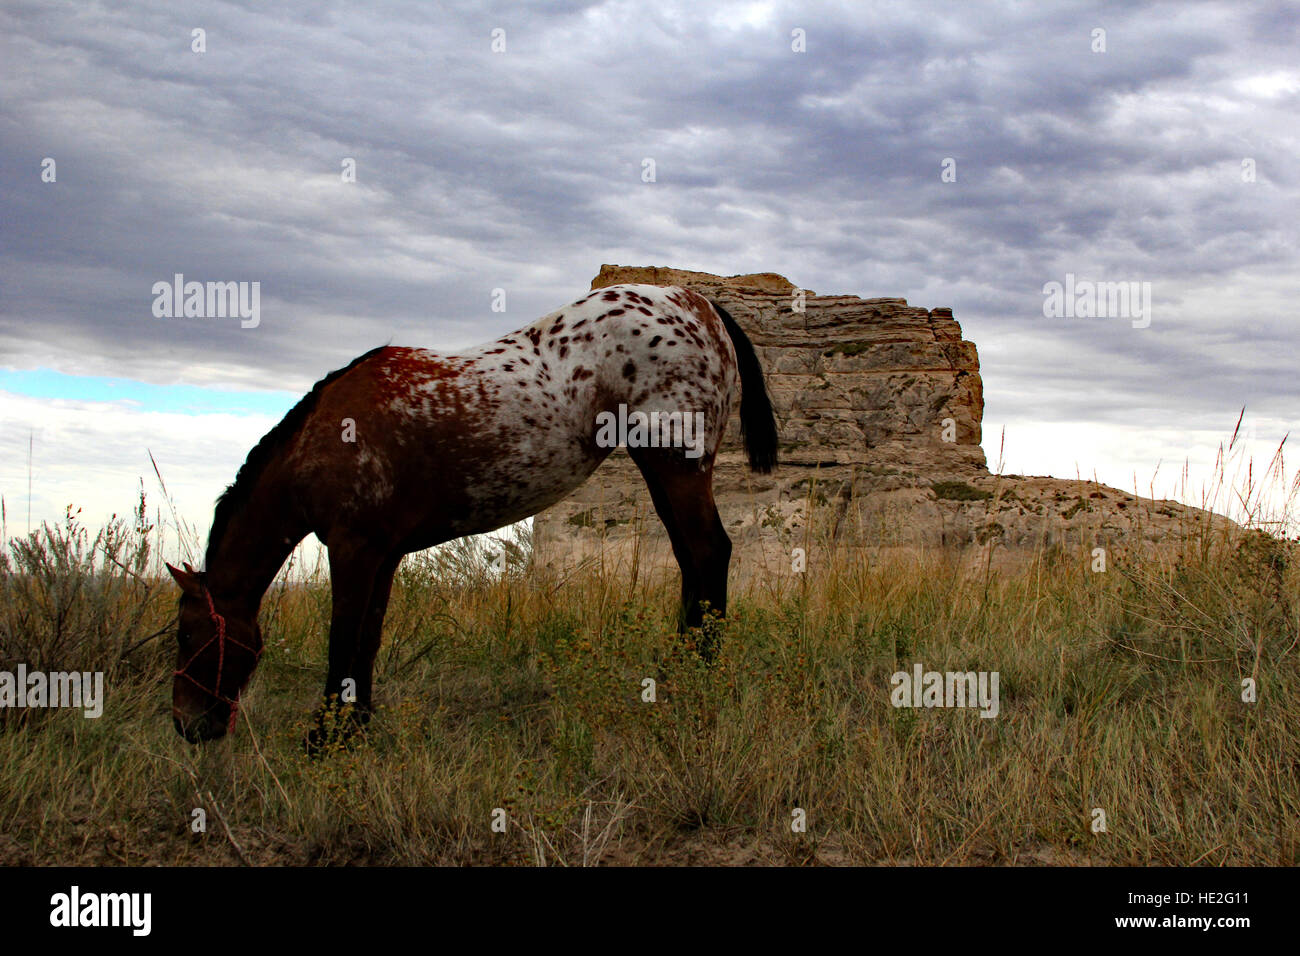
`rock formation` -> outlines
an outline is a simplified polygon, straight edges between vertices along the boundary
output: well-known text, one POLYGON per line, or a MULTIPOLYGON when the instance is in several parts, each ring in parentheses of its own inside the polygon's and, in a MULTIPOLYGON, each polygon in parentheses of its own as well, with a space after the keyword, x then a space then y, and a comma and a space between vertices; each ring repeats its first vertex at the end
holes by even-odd
MULTIPOLYGON (((755 475, 746 468, 735 411, 715 470, 715 497, 735 550, 733 567, 740 577, 790 567, 792 549, 837 545, 879 547, 958 547, 974 560, 1003 562, 1047 548, 1122 548, 1159 541, 1206 518, 1205 513, 1167 501, 1151 501, 1092 482, 990 475, 980 443, 983 397, 977 352, 947 308, 923 309, 900 299, 814 294, 771 272, 725 277, 668 268, 603 265, 591 289, 627 282, 691 287, 724 304, 750 338, 763 365, 779 428, 781 465, 772 475, 755 475)), ((551 567, 634 555, 639 563, 670 563, 672 555, 639 473, 624 450, 618 448, 584 486, 534 519, 535 560, 551 567)))

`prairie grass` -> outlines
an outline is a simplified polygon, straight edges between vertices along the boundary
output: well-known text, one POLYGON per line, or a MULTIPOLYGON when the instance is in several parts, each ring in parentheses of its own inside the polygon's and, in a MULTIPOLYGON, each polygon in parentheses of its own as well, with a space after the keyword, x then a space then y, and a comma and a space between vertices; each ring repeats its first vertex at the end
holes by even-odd
POLYGON ((1300 631, 1295 544, 1280 535, 1204 522, 1167 550, 1116 555, 1100 574, 1087 548, 1031 555, 1017 568, 997 570, 964 554, 810 545, 807 573, 754 579, 734 594, 716 665, 707 668, 676 633, 676 571, 603 563, 561 576, 530 564, 528 542, 467 541, 406 559, 397 577, 375 678, 380 709, 361 740, 312 761, 300 748, 325 672, 330 590, 322 566, 293 565, 267 595, 261 612, 268 646, 231 740, 197 748, 173 732, 169 711, 175 590, 159 566, 162 520, 146 524, 143 494, 132 518, 91 535, 75 519, 10 541, 0 561, 0 667, 104 670, 108 697, 99 720, 70 711, 0 711, 0 862, 47 864, 488 864, 555 865, 706 863, 1293 865, 1300 859, 1300 631), (889 678, 918 661, 928 670, 999 672, 1000 715, 987 720, 971 709, 894 709, 889 678), (791 830, 796 808, 806 812, 807 832, 791 830), (1257 701, 1243 702, 1244 678, 1255 681, 1257 701))

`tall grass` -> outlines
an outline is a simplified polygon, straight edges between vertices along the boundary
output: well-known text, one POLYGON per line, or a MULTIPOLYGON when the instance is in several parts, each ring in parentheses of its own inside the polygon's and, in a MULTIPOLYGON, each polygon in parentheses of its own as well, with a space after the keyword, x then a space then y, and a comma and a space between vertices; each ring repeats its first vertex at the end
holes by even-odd
POLYGON ((320 566, 293 568, 268 594, 262 614, 268 646, 231 741, 195 749, 175 736, 169 718, 171 637, 153 638, 175 612, 173 588, 156 566, 160 533, 140 501, 133 521, 113 523, 92 538, 74 519, 11 541, 0 566, 0 666, 101 669, 110 675, 104 717, 87 721, 79 712, 3 713, 0 729, 0 863, 612 864, 677 862, 872 863, 1296 864, 1300 851, 1300 687, 1296 544, 1277 535, 1193 518, 1176 547, 1116 553, 1100 574, 1087 547, 1039 553, 1014 569, 998 570, 958 552, 881 551, 837 545, 815 513, 803 531, 809 570, 754 577, 734 597, 715 666, 707 668, 675 632, 677 584, 671 569, 601 562, 561 579, 528 564, 528 541, 475 541, 406 559, 396 580, 376 676, 380 710, 360 742, 311 761, 299 746, 324 677, 329 613, 328 583, 320 566), (889 676, 918 662, 930 670, 999 671, 1001 714, 984 720, 973 710, 892 708, 889 676), (792 830, 795 809, 806 812, 807 832, 792 830), (1243 701, 1243 679, 1255 683, 1256 701, 1243 701), (207 829, 194 833, 195 809, 204 810, 207 829))

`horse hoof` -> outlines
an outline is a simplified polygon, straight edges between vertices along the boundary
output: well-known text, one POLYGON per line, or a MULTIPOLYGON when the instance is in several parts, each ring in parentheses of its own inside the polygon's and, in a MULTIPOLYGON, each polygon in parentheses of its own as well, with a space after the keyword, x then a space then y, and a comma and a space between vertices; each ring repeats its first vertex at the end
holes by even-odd
POLYGON ((351 705, 332 705, 324 708, 316 713, 313 728, 304 736, 303 747, 307 755, 314 758, 351 748, 364 740, 364 729, 370 715, 368 711, 354 709, 351 705))

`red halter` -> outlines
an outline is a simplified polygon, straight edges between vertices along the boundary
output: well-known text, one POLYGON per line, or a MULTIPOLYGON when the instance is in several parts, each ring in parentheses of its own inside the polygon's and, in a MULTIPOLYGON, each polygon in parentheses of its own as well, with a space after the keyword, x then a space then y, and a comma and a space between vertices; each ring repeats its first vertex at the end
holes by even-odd
POLYGON ((197 650, 183 666, 174 672, 175 677, 184 678, 204 692, 229 705, 230 715, 227 729, 228 733, 233 733, 238 711, 238 690, 235 697, 226 697, 220 692, 227 641, 254 655, 254 666, 260 658, 261 649, 255 649, 227 636, 225 617, 216 612, 211 593, 204 587, 204 594, 208 607, 210 618, 215 627, 215 634, 197 650), (201 654, 214 642, 218 644, 218 660, 216 677, 213 688, 206 688, 186 672, 201 654))

